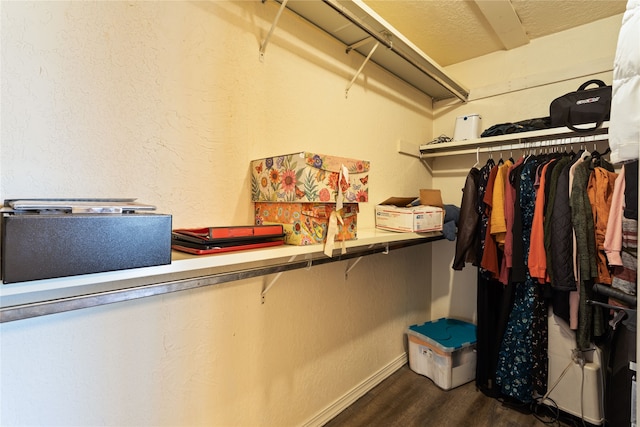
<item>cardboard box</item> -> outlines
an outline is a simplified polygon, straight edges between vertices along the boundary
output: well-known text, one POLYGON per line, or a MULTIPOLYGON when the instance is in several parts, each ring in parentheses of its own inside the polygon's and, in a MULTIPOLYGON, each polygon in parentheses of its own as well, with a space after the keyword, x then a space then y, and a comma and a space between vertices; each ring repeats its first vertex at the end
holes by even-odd
POLYGON ((22 214, 2 213, 2 278, 4 283, 9 283, 101 272, 167 264, 171 264, 171 239, 172 219, 171 215, 140 213, 118 214, 22 214))
MULTIPOLYGON (((255 202, 255 225, 282 224, 285 232, 284 243, 297 246, 324 243, 327 236, 330 215, 336 214, 336 205, 332 203, 281 203, 255 202)), ((337 233, 335 237, 335 241, 353 240, 357 238, 357 222, 358 204, 344 204, 341 214, 344 224, 338 223, 337 233)))
POLYGON ((441 191, 438 189, 420 189, 420 204, 427 206, 433 206, 437 207, 444 208, 444 205, 442 201, 441 195, 441 191))
POLYGON ((470 323, 454 319, 441 318, 436 321, 428 322, 421 325, 413 325, 408 328, 407 333, 409 344, 409 365, 412 370, 433 380, 436 385, 445 390, 453 388, 471 381, 475 379, 477 358, 476 351, 476 326, 470 323))
POLYGON ((345 203, 368 202, 368 174, 370 165, 369 161, 352 159, 307 152, 300 152, 291 154, 255 160, 251 162, 251 168, 252 202, 270 202, 305 203, 309 202, 324 203, 336 202, 340 190, 345 203), (349 179, 344 179, 346 171, 349 179))
POLYGON ((421 205, 406 207, 416 198, 391 197, 375 207, 375 219, 376 227, 385 230, 401 232, 418 232, 441 231, 443 226, 444 210, 438 207, 421 205))

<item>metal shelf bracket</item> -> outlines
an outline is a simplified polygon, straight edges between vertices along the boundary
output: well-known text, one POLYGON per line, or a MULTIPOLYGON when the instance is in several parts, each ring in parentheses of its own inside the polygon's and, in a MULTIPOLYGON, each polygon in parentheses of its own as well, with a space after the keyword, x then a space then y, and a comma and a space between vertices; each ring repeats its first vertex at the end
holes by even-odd
MULTIPOLYGON (((264 58, 266 49, 272 35, 276 27, 282 13, 286 6, 288 0, 283 0, 270 29, 267 35, 261 45, 259 51, 259 58, 261 62, 264 62, 264 58)), ((262 0, 263 4, 266 0, 262 0)))
POLYGON ((353 50, 368 43, 374 39, 370 36, 369 36, 365 38, 348 46, 345 50, 345 53, 348 54, 353 50))
MULTIPOLYGON (((345 271, 345 280, 348 280, 348 275, 350 271, 354 269, 357 264, 362 260, 363 256, 361 256, 353 260, 353 262, 349 261, 348 260, 347 265, 345 271)), ((368 248, 369 249, 373 248, 376 245, 369 245, 368 248)), ((388 245, 387 245, 385 250, 388 251, 388 245)))
MULTIPOLYGON (((284 272, 285 271, 279 271, 267 284, 266 282, 261 293, 262 304, 266 303, 265 302, 265 297, 267 293, 275 284, 279 279, 284 272)), ((312 259, 310 258, 307 262, 307 269, 310 269, 312 265, 312 259)), ((292 262, 296 259, 297 255, 294 255, 289 258, 288 263, 292 262)))
POLYGON ((361 261, 363 257, 358 257, 352 262, 354 263, 349 262, 345 270, 345 280, 348 280, 348 275, 351 270, 361 261))
MULTIPOLYGON (((380 42, 376 42, 376 43, 371 50, 351 80, 348 84, 345 90, 345 98, 348 98, 348 93, 350 89, 359 75, 360 75, 363 69, 368 62, 375 51, 379 47, 380 42)), ((355 45, 359 45, 363 42, 361 41, 347 48, 347 54, 355 45)))
MULTIPOLYGON (((345 270, 345 280, 348 280, 348 275, 350 271, 354 269, 357 264, 362 260, 363 256, 359 256, 361 257, 356 258, 352 263, 349 261, 345 270)), ((385 254, 389 254, 389 242, 385 243, 385 248, 383 252, 380 253, 385 254)), ((371 249, 376 245, 370 245, 367 249, 371 249)))

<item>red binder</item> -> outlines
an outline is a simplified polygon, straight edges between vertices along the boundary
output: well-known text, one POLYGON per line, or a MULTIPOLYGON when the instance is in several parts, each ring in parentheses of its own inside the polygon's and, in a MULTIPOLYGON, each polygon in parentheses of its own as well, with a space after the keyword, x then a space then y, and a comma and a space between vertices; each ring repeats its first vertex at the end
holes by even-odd
POLYGON ((181 251, 193 254, 210 254, 267 247, 276 246, 284 244, 283 238, 284 232, 282 225, 262 225, 258 226, 244 226, 212 227, 188 229, 176 229, 172 231, 172 248, 181 251))

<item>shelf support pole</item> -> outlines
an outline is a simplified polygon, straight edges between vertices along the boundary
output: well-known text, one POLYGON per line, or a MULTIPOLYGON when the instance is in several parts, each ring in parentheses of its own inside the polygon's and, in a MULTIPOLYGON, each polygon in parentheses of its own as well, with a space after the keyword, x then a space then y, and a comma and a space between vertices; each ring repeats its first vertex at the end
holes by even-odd
MULTIPOLYGON (((348 261, 347 266, 345 270, 345 281, 346 279, 347 281, 349 272, 354 269, 357 264, 362 260, 363 256, 360 256, 353 261, 353 263, 349 262, 348 261)), ((374 245, 370 245, 369 244, 368 249, 370 249, 374 247, 374 245)), ((387 245, 385 250, 388 251, 388 245, 387 245)))
MULTIPOLYGON (((289 0, 283 0, 278 11, 270 29, 267 35, 262 43, 260 47, 259 54, 259 58, 261 62, 264 62, 264 57, 267 46, 280 18, 281 15, 288 1, 289 0)), ((263 0, 263 4, 264 2, 267 0, 263 0)))
POLYGON ((347 265, 347 267, 345 271, 345 281, 346 279, 347 281, 349 272, 361 261, 363 257, 359 257, 355 259, 353 263, 347 265))
POLYGON ((373 47, 358 70, 349 83, 346 88, 345 93, 345 98, 348 98, 348 93, 355 81, 362 71, 364 67, 370 59, 373 54, 379 45, 381 43, 378 41, 373 47))
MULTIPOLYGON (((276 274, 263 288, 261 294, 262 303, 263 305, 265 301, 265 297, 267 293, 275 284, 279 279, 284 272, 281 271, 276 274)), ((292 262, 296 259, 297 255, 294 255, 289 258, 288 263, 292 262)), ((311 260, 309 260, 309 262, 308 269, 311 265, 311 260)))
POLYGON ((346 54, 349 54, 352 50, 357 48, 372 41, 372 37, 370 36, 363 39, 348 46, 347 47, 345 51, 346 54))

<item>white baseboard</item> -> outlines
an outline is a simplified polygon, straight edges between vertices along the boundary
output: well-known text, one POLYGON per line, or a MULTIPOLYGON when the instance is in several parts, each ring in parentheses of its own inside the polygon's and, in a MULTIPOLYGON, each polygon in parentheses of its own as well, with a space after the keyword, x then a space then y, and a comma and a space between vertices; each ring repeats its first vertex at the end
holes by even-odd
POLYGON ((303 424, 304 427, 319 427, 325 424, 381 382, 399 369, 407 363, 408 359, 407 353, 403 353, 395 359, 356 386, 344 395, 303 424))

